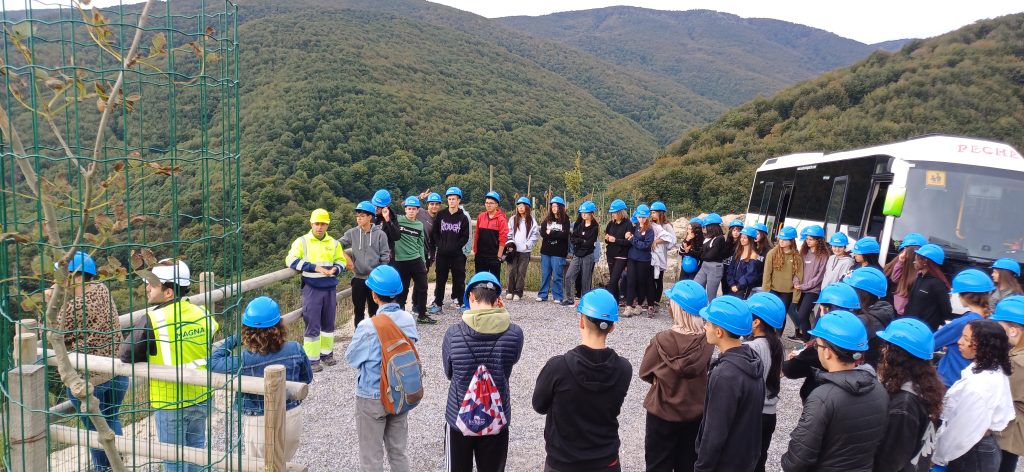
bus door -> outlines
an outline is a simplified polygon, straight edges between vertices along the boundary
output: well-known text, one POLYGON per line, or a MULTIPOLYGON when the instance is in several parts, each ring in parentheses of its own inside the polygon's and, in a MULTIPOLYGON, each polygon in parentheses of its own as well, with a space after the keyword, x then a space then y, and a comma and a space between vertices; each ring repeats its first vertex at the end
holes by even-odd
POLYGON ((794 182, 784 182, 776 213, 777 218, 774 223, 769 223, 772 227, 772 235, 777 234, 782 227, 784 226, 787 215, 790 208, 794 185, 794 182))
MULTIPOLYGON (((885 197, 892 180, 891 174, 884 176, 876 176, 872 178, 868 202, 863 219, 861 234, 856 236, 857 239, 867 236, 871 236, 881 241, 883 240, 882 235, 885 225, 886 217, 883 212, 885 197)), ((894 255, 888 253, 892 251, 886 251, 881 254, 880 261, 885 261, 889 260, 894 255)), ((850 237, 855 237, 851 233, 850 237)))

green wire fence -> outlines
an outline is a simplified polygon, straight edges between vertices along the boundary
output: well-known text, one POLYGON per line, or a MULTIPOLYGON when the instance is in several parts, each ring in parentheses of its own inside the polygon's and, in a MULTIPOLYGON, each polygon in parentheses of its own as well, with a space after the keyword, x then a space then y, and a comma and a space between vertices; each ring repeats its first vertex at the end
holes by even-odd
MULTIPOLYGON (((91 461, 89 450, 103 447, 82 425, 101 415, 68 405, 68 374, 58 374, 60 351, 51 341, 61 339, 82 378, 94 386, 108 382, 123 335, 115 315, 144 316, 147 298, 140 269, 151 267, 157 258, 183 259, 191 268, 196 288, 205 273, 204 289, 240 287, 242 283, 237 11, 230 1, 182 0, 94 7, 86 0, 57 3, 3 1, 0 21, 5 36, 0 54, 0 173, 0 401, 2 405, 3 467, 7 470, 78 470, 91 461), (92 280, 68 278, 67 265, 73 251, 85 252, 96 262, 97 274, 92 280), (35 327, 17 334, 36 334, 41 349, 15 358, 15 332, 23 320, 35 320, 35 327), (45 444, 45 465, 26 455, 26 450, 36 451, 45 444), (26 391, 39 376, 43 391, 26 391)), ((182 445, 160 445, 155 434, 146 378, 157 375, 148 364, 128 364, 119 372, 131 379, 119 413, 125 440, 120 450, 126 468, 149 468, 168 446, 176 451, 171 463, 198 462, 203 470, 230 468, 244 459, 240 437, 240 416, 233 399, 249 384, 237 373, 224 377, 201 370, 177 369, 177 395, 184 403, 196 372, 202 373, 203 393, 217 399, 206 403, 206 447, 199 461, 182 445)), ((231 290, 219 303, 204 303, 220 327, 218 337, 238 333, 242 290, 231 290)))

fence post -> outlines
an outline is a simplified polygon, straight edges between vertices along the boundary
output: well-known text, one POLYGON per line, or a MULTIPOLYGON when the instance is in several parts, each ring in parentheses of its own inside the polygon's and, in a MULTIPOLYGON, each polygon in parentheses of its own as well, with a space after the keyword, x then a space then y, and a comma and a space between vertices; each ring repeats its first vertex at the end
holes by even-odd
MULTIPOLYGON (((286 470, 284 446, 286 421, 285 420, 286 412, 285 367, 281 365, 272 365, 265 368, 264 373, 265 388, 264 401, 264 428, 265 444, 264 457, 267 471, 282 472, 286 470)), ((291 432, 296 435, 301 432, 291 432)))
MULTIPOLYGON (((199 294, 204 294, 216 288, 215 284, 214 273, 212 272, 203 272, 199 274, 198 282, 199 294)), ((213 313, 215 310, 215 302, 206 303, 205 300, 209 300, 212 295, 209 295, 204 298, 204 304, 206 309, 209 313, 213 313)))
MULTIPOLYGON (((47 428, 46 395, 39 392, 46 392, 45 381, 45 366, 23 363, 8 371, 9 393, 9 441, 12 472, 33 472, 47 469, 47 449, 45 433, 47 428)), ((34 333, 18 334, 18 345, 15 351, 19 356, 19 361, 30 359, 35 360, 38 341, 34 333)))
POLYGON ((32 333, 36 333, 38 326, 38 321, 34 319, 30 318, 26 318, 18 321, 14 324, 15 330, 15 336, 22 334, 32 333))
POLYGON ((14 365, 27 365, 34 364, 38 358, 38 338, 36 334, 31 332, 25 332, 15 336, 14 341, 13 357, 14 365))

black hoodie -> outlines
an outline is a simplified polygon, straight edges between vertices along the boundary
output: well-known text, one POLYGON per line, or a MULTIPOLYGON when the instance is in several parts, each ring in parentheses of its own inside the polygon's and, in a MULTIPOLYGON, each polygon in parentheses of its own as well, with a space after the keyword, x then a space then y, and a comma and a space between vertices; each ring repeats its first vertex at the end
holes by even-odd
POLYGON ((763 378, 763 367, 755 352, 746 344, 728 350, 712 363, 703 417, 701 422, 696 445, 697 457, 694 472, 749 472, 754 471, 760 456, 762 417, 765 385, 763 378))
POLYGON ((550 358, 538 376, 532 400, 534 411, 547 415, 544 433, 547 465, 560 472, 595 471, 618 465, 618 451, 620 446, 618 417, 632 378, 632 367, 628 360, 619 356, 610 348, 597 350, 581 345, 564 354, 550 358))
POLYGON ((872 472, 874 455, 886 431, 888 416, 888 394, 878 381, 872 368, 866 364, 853 369, 834 372, 822 372, 817 375, 821 385, 813 391, 807 400, 796 428, 792 431, 788 449, 782 458, 782 469, 786 472, 810 471, 827 472, 872 472))
POLYGON ((894 308, 890 303, 880 300, 865 309, 861 309, 862 313, 857 317, 865 324, 869 338, 869 348, 865 355, 865 362, 869 364, 873 367, 877 367, 880 356, 883 340, 877 337, 876 332, 884 330, 896 317, 896 313, 894 308))
POLYGON ((468 216, 460 209, 453 215, 448 208, 442 208, 435 217, 431 229, 432 248, 438 256, 454 257, 463 255, 463 248, 470 239, 470 222, 468 216))

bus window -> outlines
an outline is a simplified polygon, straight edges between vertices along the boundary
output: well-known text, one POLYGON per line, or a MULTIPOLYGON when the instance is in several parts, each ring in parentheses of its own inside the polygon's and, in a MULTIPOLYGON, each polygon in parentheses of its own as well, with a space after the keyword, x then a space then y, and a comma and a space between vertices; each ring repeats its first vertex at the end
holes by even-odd
MULTIPOLYGON (((871 197, 871 203, 869 208, 869 212, 866 216, 866 224, 867 230, 864 236, 872 236, 880 239, 885 222, 885 217, 883 214, 883 208, 886 193, 891 182, 887 181, 881 182, 873 182, 871 197)), ((858 238, 863 235, 858 234, 858 238)), ((852 233, 850 236, 855 237, 852 233)))
POLYGON ((769 207, 773 190, 774 182, 768 182, 764 184, 763 193, 761 197, 759 209, 763 216, 762 222, 771 227, 771 225, 767 222, 769 213, 771 213, 769 207))
POLYGON ((826 234, 833 234, 839 231, 839 223, 846 197, 848 182, 848 176, 840 176, 833 179, 833 185, 824 221, 826 234))
POLYGON ((792 194, 794 184, 791 182, 784 183, 782 192, 777 209, 776 216, 778 218, 771 222, 772 226, 768 226, 773 229, 773 234, 777 234, 778 232, 785 223, 786 218, 790 208, 792 194))

